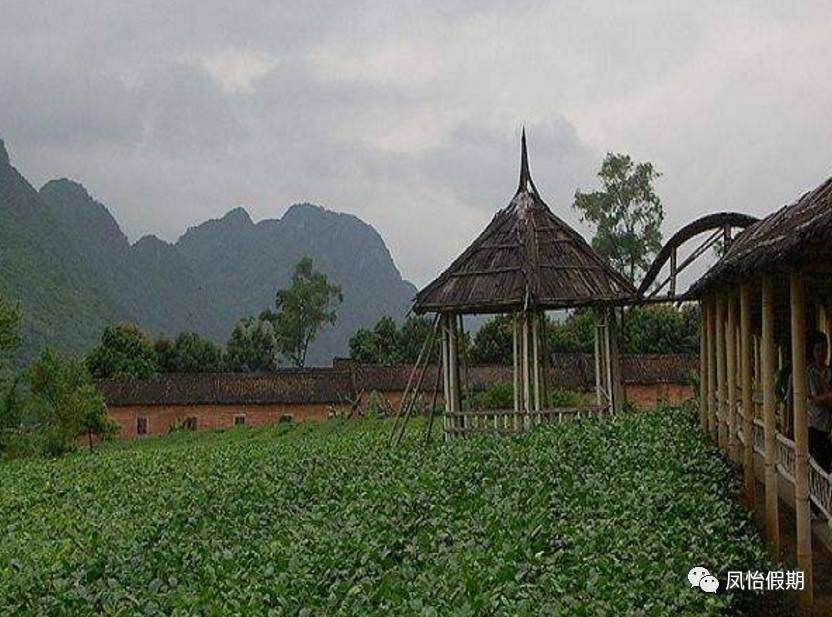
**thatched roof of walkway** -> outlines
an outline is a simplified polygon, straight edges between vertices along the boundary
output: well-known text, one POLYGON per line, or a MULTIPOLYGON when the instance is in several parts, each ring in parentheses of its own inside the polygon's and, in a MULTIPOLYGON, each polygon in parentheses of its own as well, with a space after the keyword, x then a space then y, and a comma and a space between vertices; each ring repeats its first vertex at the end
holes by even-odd
POLYGON ((813 190, 806 193, 795 202, 782 208, 748 227, 737 237, 723 257, 702 276, 685 295, 692 298, 701 297, 707 290, 716 285, 722 285, 760 273, 775 273, 779 270, 795 267, 808 271, 817 270, 829 271, 832 267, 832 177, 813 190))

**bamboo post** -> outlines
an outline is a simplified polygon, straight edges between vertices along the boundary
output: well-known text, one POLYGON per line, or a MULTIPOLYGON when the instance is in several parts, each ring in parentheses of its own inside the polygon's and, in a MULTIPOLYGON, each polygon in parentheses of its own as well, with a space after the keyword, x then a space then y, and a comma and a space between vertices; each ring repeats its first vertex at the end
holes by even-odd
POLYGON ((539 315, 540 329, 541 370, 542 396, 542 402, 543 408, 550 408, 549 375, 550 360, 548 344, 548 340, 546 326, 547 324, 545 311, 540 311, 539 315))
POLYGON ((699 372, 699 412, 700 426, 703 432, 707 432, 707 407, 706 403, 707 391, 707 380, 706 376, 707 366, 707 305, 703 299, 699 304, 700 314, 700 349, 699 372))
POLYGON ((609 354, 608 361, 610 365, 611 382, 613 406, 613 411, 620 411, 623 407, 626 397, 622 381, 619 348, 617 320, 614 308, 609 308, 609 315, 608 326, 609 354))
POLYGON ((450 356, 448 348, 449 340, 447 326, 447 317, 444 313, 441 317, 441 331, 442 335, 441 344, 442 366, 443 393, 445 413, 443 417, 443 425, 446 440, 450 432, 450 381, 449 360, 450 356))
POLYGON ((774 556, 779 559, 780 551, 777 474, 776 467, 775 387, 774 380, 775 360, 773 284, 771 277, 767 275, 762 279, 762 330, 761 353, 761 377, 763 393, 763 407, 765 455, 765 508, 766 534, 772 545, 774 556))
MULTIPOLYGON (((754 363, 753 372, 753 387, 755 391, 761 391, 761 349, 760 336, 754 335, 752 336, 753 342, 754 363)), ((760 403, 754 402, 754 413, 755 417, 761 417, 760 403)))
POLYGON ((790 276, 790 299, 793 385, 795 464, 795 499, 797 568, 804 571, 804 589, 798 592, 798 613, 807 617, 811 612, 813 597, 812 545, 809 494, 808 433, 805 326, 805 306, 803 280, 802 275, 793 271, 790 276))
POLYGON ((717 432, 718 424, 717 420, 716 399, 716 302, 713 295, 708 302, 708 369, 707 379, 708 381, 708 399, 707 403, 709 423, 709 431, 715 444, 717 440, 717 432))
MULTIPOLYGON (((451 373, 450 377, 451 389, 451 406, 455 415, 461 411, 460 406, 459 361, 459 355, 457 331, 457 321, 455 315, 449 314, 449 324, 450 344, 449 348, 450 354, 450 365, 451 373)), ((464 422, 459 417, 455 416, 455 420, 456 428, 465 428, 464 422)))
MULTIPOLYGON (((538 414, 541 408, 540 385, 539 347, 539 320, 537 314, 533 314, 531 319, 532 339, 532 365, 534 384, 533 382, 534 402, 534 411, 538 414)), ((536 424, 539 420, 539 416, 535 418, 536 424)))
POLYGON ((516 432, 519 428, 519 416, 521 404, 520 403, 521 394, 520 389, 520 355, 519 351, 518 320, 518 315, 515 313, 513 323, 513 382, 514 406, 513 427, 516 432))
POLYGON ((746 501, 750 511, 756 507, 756 481, 754 469, 753 430, 752 373, 751 322, 751 291, 750 284, 746 282, 740 286, 740 321, 741 383, 743 431, 745 439, 743 446, 744 481, 746 501))
POLYGON ((599 316, 596 310, 595 316, 594 331, 594 350, 595 372, 596 404, 600 407, 602 403, 601 358, 600 328, 599 321, 599 316))
POLYGON ((522 315, 521 325, 522 327, 522 339, 521 343, 522 349, 522 368, 523 390, 523 408, 524 418, 523 425, 524 429, 528 429, 528 413, 531 407, 529 353, 530 349, 529 332, 528 313, 524 311, 522 315))
POLYGON ((733 460, 738 460, 736 411, 737 407, 736 368, 736 308, 733 296, 727 296, 726 362, 727 378, 726 387, 728 442, 729 457, 733 460))
POLYGON ((717 297, 716 318, 716 351, 717 381, 717 404, 716 408, 717 422, 718 446, 724 451, 727 445, 726 432, 727 425, 726 420, 726 397, 727 393, 726 374, 725 331, 725 299, 720 293, 717 297))

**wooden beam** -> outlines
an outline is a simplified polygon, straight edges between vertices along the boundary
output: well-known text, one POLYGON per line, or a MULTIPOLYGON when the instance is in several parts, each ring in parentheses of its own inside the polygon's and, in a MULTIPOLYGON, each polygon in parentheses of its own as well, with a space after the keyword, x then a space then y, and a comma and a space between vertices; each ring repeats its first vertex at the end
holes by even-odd
POLYGON ((670 281, 669 294, 671 297, 675 297, 676 291, 677 267, 677 251, 675 247, 671 254, 670 259, 670 281))
POLYGON ((811 613, 813 594, 812 547, 809 493, 809 468, 806 358, 804 282, 800 273, 792 272, 790 276, 790 300, 793 384, 795 463, 795 502, 797 567, 804 572, 804 589, 798 592, 798 614, 808 617, 811 613))
POLYGON ((716 414, 716 347, 715 343, 716 339, 716 301, 715 296, 711 296, 708 301, 708 327, 707 338, 708 360, 707 365, 708 397, 707 403, 709 432, 714 442, 717 442, 717 428, 718 426, 716 414))
POLYGON ((774 376, 775 366, 774 313, 773 283, 770 276, 766 275, 762 281, 762 329, 761 352, 761 379, 763 392, 764 450, 765 508, 766 534, 771 544, 775 559, 780 558, 780 549, 777 474, 776 465, 776 442, 775 409, 776 405, 774 376))
POLYGON ((532 343, 532 358, 534 405, 534 411, 539 412, 541 408, 540 375, 540 365, 539 360, 540 356, 539 337, 539 316, 536 312, 531 315, 532 343))
POLYGON ((726 406, 728 441, 728 452, 731 460, 738 460, 738 449, 736 411, 737 407, 736 361, 737 357, 736 342, 736 310, 735 299, 732 294, 727 296, 726 350, 726 369, 727 373, 726 390, 726 406))
POLYGON ((702 299, 699 304, 700 318, 700 345, 699 378, 700 383, 699 394, 699 412, 700 426, 704 433, 707 431, 708 424, 707 415, 707 379, 706 375, 707 371, 707 303, 702 299))
MULTIPOLYGON (((522 338, 521 342, 522 352, 522 370, 523 392, 523 404, 522 409, 527 415, 531 408, 531 404, 529 354, 530 343, 529 338, 529 332, 528 313, 524 311, 521 318, 521 328, 522 338)), ((524 415, 524 428, 528 429, 528 416, 524 415)))
POLYGON ((611 381, 611 393, 613 404, 613 410, 617 412, 622 410, 626 399, 622 378, 621 371, 619 347, 617 318, 615 312, 615 307, 609 309, 608 333, 609 345, 609 356, 608 361, 610 365, 611 381))
POLYGON ((751 288, 749 283, 745 282, 740 286, 740 323, 741 385, 743 432, 744 438, 743 455, 744 480, 746 504, 749 510, 756 509, 756 481, 754 468, 753 431, 754 427, 753 422, 754 413, 752 391, 753 384, 752 375, 753 353, 751 337, 751 288))
POLYGON ((449 349, 449 340, 447 322, 447 316, 442 313, 441 320, 441 332, 442 336, 441 343, 443 386, 443 392, 445 412, 443 419, 444 432, 446 439, 450 433, 450 388, 449 390, 450 381, 449 358, 450 358, 449 349))
POLYGON ((716 406, 717 422, 718 445, 724 452, 727 448, 727 437, 726 432, 727 424, 726 412, 727 408, 726 399, 727 394, 726 373, 725 330, 725 298, 721 293, 717 295, 716 322, 716 338, 717 402, 716 406))

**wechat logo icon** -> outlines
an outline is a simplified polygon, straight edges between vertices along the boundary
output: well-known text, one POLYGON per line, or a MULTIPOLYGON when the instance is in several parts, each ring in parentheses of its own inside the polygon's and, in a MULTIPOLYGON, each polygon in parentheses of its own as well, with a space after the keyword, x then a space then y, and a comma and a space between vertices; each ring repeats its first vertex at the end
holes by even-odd
POLYGON ((719 582, 717 578, 711 575, 707 568, 698 566, 691 569, 688 574, 688 580, 691 586, 700 588, 703 591, 707 593, 716 593, 719 587, 719 582))

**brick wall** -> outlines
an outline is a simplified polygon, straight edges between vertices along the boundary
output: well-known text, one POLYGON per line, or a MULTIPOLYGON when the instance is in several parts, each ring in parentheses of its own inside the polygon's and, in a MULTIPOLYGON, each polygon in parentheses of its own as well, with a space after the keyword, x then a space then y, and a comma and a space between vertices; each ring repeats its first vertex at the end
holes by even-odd
POLYGON ((277 404, 273 405, 160 405, 108 406, 108 414, 120 427, 119 438, 133 438, 137 436, 137 428, 138 418, 147 418, 147 434, 152 435, 164 434, 179 423, 183 423, 189 418, 196 418, 196 430, 203 430, 227 428, 234 426, 235 417, 244 415, 246 426, 259 426, 277 423, 284 417, 291 418, 292 422, 311 421, 321 421, 327 419, 331 406, 323 404, 277 404))

